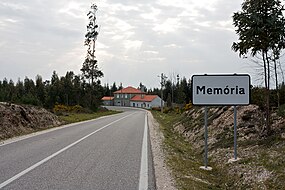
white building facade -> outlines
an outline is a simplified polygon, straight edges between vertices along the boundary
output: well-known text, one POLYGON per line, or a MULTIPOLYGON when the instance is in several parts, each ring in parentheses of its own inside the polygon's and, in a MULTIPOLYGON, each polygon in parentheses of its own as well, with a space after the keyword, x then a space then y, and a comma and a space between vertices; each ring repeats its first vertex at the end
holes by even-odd
POLYGON ((134 96, 130 101, 130 106, 133 107, 143 108, 148 109, 152 109, 154 107, 161 107, 161 103, 163 104, 162 100, 159 96, 155 95, 136 95, 138 96, 134 96))

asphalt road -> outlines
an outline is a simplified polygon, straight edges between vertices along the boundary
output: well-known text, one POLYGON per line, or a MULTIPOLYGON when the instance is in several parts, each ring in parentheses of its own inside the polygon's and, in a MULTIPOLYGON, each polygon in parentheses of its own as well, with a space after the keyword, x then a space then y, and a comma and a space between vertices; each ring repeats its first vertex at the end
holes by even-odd
POLYGON ((61 189, 76 190, 81 189, 118 190, 155 189, 155 183, 153 167, 149 138, 147 127, 147 116, 146 111, 126 108, 123 113, 110 116, 90 121, 58 128, 59 129, 12 142, 4 144, 0 146, 0 189, 30 190, 39 189, 61 189))

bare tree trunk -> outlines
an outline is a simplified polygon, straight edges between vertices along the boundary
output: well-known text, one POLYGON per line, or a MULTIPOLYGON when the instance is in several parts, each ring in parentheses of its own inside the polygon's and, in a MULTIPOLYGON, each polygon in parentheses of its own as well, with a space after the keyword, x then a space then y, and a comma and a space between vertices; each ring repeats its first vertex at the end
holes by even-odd
POLYGON ((278 83, 278 78, 277 67, 276 58, 274 58, 274 65, 275 77, 275 81, 277 96, 277 103, 279 109, 280 106, 280 97, 278 83))
POLYGON ((268 136, 271 132, 270 119, 270 63, 267 52, 265 52, 265 60, 263 60, 267 62, 264 62, 265 68, 266 66, 265 71, 267 68, 267 72, 265 74, 267 79, 266 96, 266 132, 268 136))
POLYGON ((279 68, 281 72, 282 79, 282 83, 284 83, 285 79, 284 78, 284 74, 280 61, 279 62, 279 68))

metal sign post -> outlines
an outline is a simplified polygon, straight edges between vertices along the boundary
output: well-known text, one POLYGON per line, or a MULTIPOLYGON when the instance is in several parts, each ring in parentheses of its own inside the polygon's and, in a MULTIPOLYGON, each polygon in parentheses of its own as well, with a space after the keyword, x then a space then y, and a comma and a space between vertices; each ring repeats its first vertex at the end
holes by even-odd
POLYGON ((234 108, 234 160, 237 160, 237 109, 235 105, 234 108))
POLYGON ((231 159, 231 161, 238 161, 237 154, 237 105, 250 105, 250 76, 246 74, 220 75, 206 75, 193 75, 191 79, 192 93, 192 105, 205 106, 205 156, 204 158, 205 166, 201 167, 202 169, 211 170, 208 166, 208 139, 207 118, 208 120, 207 106, 223 106, 227 105, 234 106, 234 159, 231 159))
POLYGON ((207 107, 206 105, 205 107, 204 121, 205 123, 205 134, 204 132, 205 140, 205 156, 204 154, 205 158, 204 156, 205 168, 209 167, 208 166, 208 136, 207 121, 208 117, 207 110, 208 112, 207 107))

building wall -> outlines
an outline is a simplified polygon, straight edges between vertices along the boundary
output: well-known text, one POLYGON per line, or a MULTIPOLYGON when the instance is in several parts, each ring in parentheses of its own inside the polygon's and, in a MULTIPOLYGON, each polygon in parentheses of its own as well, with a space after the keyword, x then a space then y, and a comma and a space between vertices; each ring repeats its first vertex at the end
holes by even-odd
MULTIPOLYGON (((155 98, 151 103, 152 107, 161 107, 161 98, 159 97, 155 98)), ((164 101, 163 104, 164 106, 164 101)))
POLYGON ((161 99, 162 98, 159 97, 155 98, 152 102, 148 102, 134 101, 130 101, 130 106, 132 107, 136 107, 150 109, 153 107, 161 107, 161 99))
POLYGON ((130 101, 130 105, 131 107, 135 107, 142 108, 151 109, 151 102, 144 102, 130 101))
POLYGON ((114 97, 114 105, 117 106, 125 106, 129 107, 131 106, 130 101, 131 98, 135 96, 135 94, 115 94, 114 97))
POLYGON ((108 106, 113 106, 114 105, 113 100, 104 100, 103 103, 103 105, 108 106))

